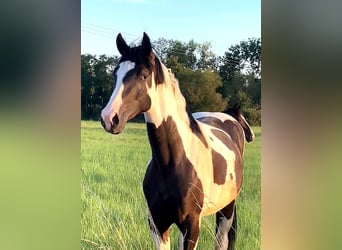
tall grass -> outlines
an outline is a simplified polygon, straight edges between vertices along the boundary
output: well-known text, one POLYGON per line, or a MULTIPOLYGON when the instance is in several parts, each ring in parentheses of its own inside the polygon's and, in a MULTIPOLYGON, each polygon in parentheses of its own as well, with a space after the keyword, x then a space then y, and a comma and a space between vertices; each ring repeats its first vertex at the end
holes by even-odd
MULTIPOLYGON (((155 249, 150 234, 147 221, 147 210, 142 189, 142 183, 148 161, 151 154, 144 124, 128 123, 123 133, 116 136, 105 133, 98 122, 81 121, 81 154, 82 170, 81 193, 81 249, 155 249)), ((244 178, 243 188, 237 201, 238 231, 236 247, 243 250, 254 249, 260 249, 260 127, 253 127, 257 137, 254 142, 246 145, 244 160, 244 178)), ((213 249, 215 240, 215 216, 210 216, 202 219, 202 224, 198 249, 213 249)), ((171 241, 172 249, 177 249, 178 229, 174 225, 171 230, 171 241)))

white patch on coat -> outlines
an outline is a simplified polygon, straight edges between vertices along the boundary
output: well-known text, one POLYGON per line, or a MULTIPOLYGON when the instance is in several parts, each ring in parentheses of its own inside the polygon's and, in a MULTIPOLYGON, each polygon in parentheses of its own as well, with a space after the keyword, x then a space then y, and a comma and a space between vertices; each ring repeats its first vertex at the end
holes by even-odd
POLYGON ((214 170, 213 166, 208 167, 208 163, 212 162, 211 150, 204 149, 201 154, 201 157, 194 157, 190 154, 188 157, 195 167, 197 173, 202 183, 204 195, 203 200, 203 205, 201 213, 201 217, 207 216, 215 213, 223 208, 233 200, 235 199, 239 191, 237 189, 235 181, 230 181, 230 176, 232 176, 233 180, 236 180, 235 166, 236 158, 242 156, 236 155, 233 150, 229 148, 219 139, 213 134, 212 130, 218 130, 225 134, 230 140, 230 136, 224 131, 201 122, 199 122, 200 127, 206 138, 210 137, 214 140, 207 139, 209 146, 224 158, 226 162, 227 168, 224 184, 219 185, 214 182, 214 170))
POLYGON ((197 112, 192 114, 192 116, 197 120, 204 117, 214 117, 222 121, 223 122, 227 120, 236 121, 236 119, 229 115, 224 113, 218 112, 197 112))
MULTIPOLYGON (((148 94, 151 99, 151 105, 150 110, 144 113, 145 121, 152 123, 158 128, 162 122, 166 121, 168 117, 172 117, 174 121, 180 120, 181 121, 188 121, 187 113, 186 110, 186 102, 184 97, 180 92, 178 80, 174 76, 163 64, 162 67, 165 79, 165 83, 156 85, 152 74, 152 87, 148 89, 148 94)), ((187 122, 187 126, 189 123, 187 122)))
POLYGON ((115 88, 105 108, 101 111, 101 116, 108 131, 111 127, 112 123, 112 119, 118 111, 122 103, 122 94, 124 86, 123 85, 123 80, 127 73, 129 71, 135 67, 135 63, 130 61, 124 61, 119 64, 119 67, 116 73, 116 81, 115 88))

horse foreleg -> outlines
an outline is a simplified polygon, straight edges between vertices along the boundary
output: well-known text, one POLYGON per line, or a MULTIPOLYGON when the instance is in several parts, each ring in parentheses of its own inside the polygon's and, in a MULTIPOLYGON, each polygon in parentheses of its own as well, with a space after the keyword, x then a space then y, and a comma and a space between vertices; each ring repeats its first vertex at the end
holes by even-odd
POLYGON ((220 211, 216 213, 216 242, 215 249, 218 250, 234 250, 235 248, 236 227, 235 212, 235 201, 234 201, 220 211))
POLYGON ((161 235, 155 224, 150 214, 148 220, 152 238, 155 244, 157 250, 169 250, 170 248, 170 229, 168 229, 164 232, 161 235))
POLYGON ((200 221, 199 216, 196 216, 192 217, 188 217, 179 227, 181 231, 180 235, 179 236, 179 249, 183 249, 188 250, 196 249, 198 241, 200 225, 200 221))

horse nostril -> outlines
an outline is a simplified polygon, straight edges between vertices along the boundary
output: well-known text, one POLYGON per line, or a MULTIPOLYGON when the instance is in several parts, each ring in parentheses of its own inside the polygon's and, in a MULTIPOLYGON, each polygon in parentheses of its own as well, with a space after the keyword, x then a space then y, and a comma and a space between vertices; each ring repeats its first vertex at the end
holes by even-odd
POLYGON ((112 119, 112 126, 114 127, 118 125, 119 121, 118 115, 116 114, 112 119))

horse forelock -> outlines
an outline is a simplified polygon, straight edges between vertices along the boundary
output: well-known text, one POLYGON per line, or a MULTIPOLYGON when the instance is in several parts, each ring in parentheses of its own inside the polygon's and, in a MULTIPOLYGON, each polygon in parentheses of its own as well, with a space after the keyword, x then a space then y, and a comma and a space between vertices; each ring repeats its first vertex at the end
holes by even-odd
POLYGON ((151 52, 151 54, 147 56, 144 53, 142 46, 140 45, 141 46, 132 47, 126 54, 122 55, 120 59, 119 58, 119 63, 126 61, 130 61, 135 63, 136 65, 136 73, 140 73, 139 72, 143 66, 144 67, 149 70, 150 74, 153 71, 155 75, 155 83, 158 84, 163 83, 165 80, 164 72, 163 72, 161 63, 157 56, 156 56, 154 52, 151 52))

